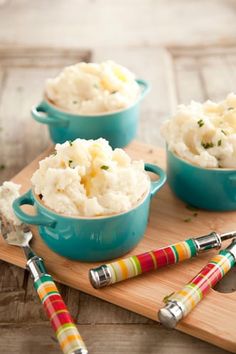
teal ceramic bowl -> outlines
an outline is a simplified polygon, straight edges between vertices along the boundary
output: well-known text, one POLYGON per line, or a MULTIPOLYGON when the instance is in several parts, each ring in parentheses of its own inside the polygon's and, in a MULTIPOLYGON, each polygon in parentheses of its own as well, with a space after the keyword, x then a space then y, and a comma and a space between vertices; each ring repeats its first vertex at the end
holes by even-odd
POLYGON ((145 81, 137 78, 137 82, 142 90, 137 101, 132 105, 126 109, 120 110, 115 112, 93 115, 80 115, 69 113, 60 109, 51 103, 45 98, 40 104, 32 108, 31 112, 33 119, 40 123, 47 124, 49 129, 51 139, 55 143, 62 143, 68 140, 75 140, 76 138, 93 139, 104 138, 109 141, 112 148, 123 147, 132 141, 136 135, 138 126, 140 103, 150 89, 149 84, 145 81))
POLYGON ((133 208, 126 212, 110 216, 89 218, 83 217, 69 217, 58 214, 49 209, 42 204, 40 200, 31 190, 14 201, 13 206, 14 211, 18 218, 24 223, 38 225, 40 236, 50 249, 63 256, 71 259, 83 261, 103 261, 108 260, 122 256, 136 246, 144 235, 148 220, 150 202, 153 197, 166 181, 166 175, 164 171, 157 166, 149 164, 145 164, 145 169, 159 176, 158 181, 151 181, 149 190, 141 201, 133 208), (36 211, 36 215, 30 215, 23 211, 21 205, 34 205, 36 211))
POLYGON ((223 168, 211 169, 203 168, 193 165, 182 159, 172 152, 168 150, 167 153, 167 180, 171 189, 176 195, 178 197, 188 204, 192 205, 199 208, 215 211, 225 211, 236 210, 236 170, 230 169, 221 169, 223 168))

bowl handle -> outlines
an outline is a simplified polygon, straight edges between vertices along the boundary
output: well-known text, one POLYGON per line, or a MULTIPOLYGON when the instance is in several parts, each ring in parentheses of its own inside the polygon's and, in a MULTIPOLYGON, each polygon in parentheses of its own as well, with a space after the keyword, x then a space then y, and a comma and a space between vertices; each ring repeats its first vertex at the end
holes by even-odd
POLYGON ((31 190, 30 190, 24 194, 16 199, 14 201, 12 206, 15 214, 22 222, 29 224, 37 225, 50 226, 55 226, 56 221, 52 218, 42 214, 31 215, 24 212, 21 208, 22 205, 32 205, 32 207, 35 203, 31 190))
POLYGON ((151 87, 149 83, 146 81, 142 79, 136 79, 136 83, 137 82, 140 87, 141 85, 142 90, 141 92, 140 99, 143 99, 147 94, 150 90, 151 87))
POLYGON ((166 181, 166 173, 159 167, 155 165, 147 163, 145 163, 145 170, 153 173, 159 176, 159 179, 156 181, 151 181, 151 189, 150 194, 151 198, 156 194, 159 189, 163 186, 166 181))
POLYGON ((42 101, 39 105, 35 106, 32 107, 31 112, 33 119, 40 123, 45 124, 56 126, 64 127, 68 126, 69 122, 70 121, 66 118, 65 118, 59 117, 61 118, 51 116, 48 114, 47 109, 43 102, 42 101))

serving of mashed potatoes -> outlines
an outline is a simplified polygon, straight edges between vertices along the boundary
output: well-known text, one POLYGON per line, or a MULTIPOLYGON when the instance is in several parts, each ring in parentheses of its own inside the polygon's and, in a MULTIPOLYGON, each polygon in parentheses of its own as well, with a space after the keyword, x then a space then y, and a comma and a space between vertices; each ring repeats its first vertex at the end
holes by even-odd
POLYGON ((48 99, 59 108, 75 114, 87 115, 112 112, 126 108, 133 104, 138 98, 140 94, 140 90, 139 86, 135 80, 135 76, 126 68, 112 61, 105 61, 100 64, 94 63, 88 63, 82 62, 65 68, 57 77, 46 81, 45 93, 48 99))
POLYGON ((21 187, 21 185, 13 183, 14 182, 9 181, 5 181, 0 187, 0 212, 6 219, 10 221, 15 225, 20 225, 21 221, 16 217, 12 208, 12 203, 13 205, 14 200, 20 196, 19 191, 21 187))
POLYGON ((168 145, 168 149, 189 162, 204 168, 236 168, 236 94, 230 93, 225 100, 218 103, 207 101, 203 104, 192 101, 189 106, 179 105, 176 113, 171 119, 164 122, 161 131, 168 145))
POLYGON ((131 161, 130 157, 122 149, 118 149, 113 150, 105 139, 101 138, 97 140, 89 140, 77 139, 72 142, 66 142, 62 144, 57 144, 55 148, 55 154, 51 155, 40 162, 38 170, 33 174, 32 179, 33 188, 36 194, 40 196, 44 205, 61 214, 69 216, 103 216, 127 211, 136 205, 144 196, 149 191, 150 185, 150 179, 144 169, 144 163, 141 161, 131 161))

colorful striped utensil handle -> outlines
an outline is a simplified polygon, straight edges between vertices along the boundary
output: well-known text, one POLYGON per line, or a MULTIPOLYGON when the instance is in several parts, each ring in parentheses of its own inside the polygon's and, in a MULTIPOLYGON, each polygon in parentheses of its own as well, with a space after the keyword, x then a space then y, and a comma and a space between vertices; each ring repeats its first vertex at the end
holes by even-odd
POLYGON ((87 354, 88 352, 84 343, 81 337, 59 292, 51 276, 46 273, 39 278, 34 281, 34 286, 44 307, 44 308, 54 330, 59 343, 64 354, 87 354))
POLYGON ((181 290, 164 298, 166 306, 159 310, 158 315, 160 322, 169 328, 174 328, 179 321, 190 313, 195 307, 209 291, 210 289, 214 287, 235 264, 236 262, 236 239, 234 239, 230 245, 225 249, 219 252, 219 254, 213 257, 207 265, 181 290))
POLYGON ((162 267, 188 259, 196 255, 200 252, 207 251, 214 248, 218 249, 221 247, 222 241, 232 238, 236 236, 236 231, 228 232, 220 235, 216 232, 212 232, 206 235, 201 236, 183 241, 172 245, 133 256, 110 263, 102 265, 99 267, 89 270, 89 278, 91 283, 94 288, 99 288, 113 284, 139 275, 162 267))
POLYGON ((90 269, 89 274, 90 281, 94 288, 99 288, 125 280, 130 278, 135 277, 146 272, 160 268, 170 264, 173 264, 192 257, 197 254, 197 248, 196 244, 193 239, 190 239, 185 241, 174 244, 170 246, 165 247, 148 252, 126 258, 107 264, 102 265, 98 268, 90 269))

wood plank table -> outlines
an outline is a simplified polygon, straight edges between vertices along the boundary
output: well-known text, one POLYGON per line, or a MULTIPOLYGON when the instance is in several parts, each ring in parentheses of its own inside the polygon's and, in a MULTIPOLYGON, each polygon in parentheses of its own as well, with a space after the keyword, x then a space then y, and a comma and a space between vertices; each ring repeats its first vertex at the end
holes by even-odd
MULTIPOLYGON (((1 145, 0 162, 0 182, 10 178, 48 146, 49 140, 46 129, 30 119, 29 108, 40 100, 44 79, 56 73, 61 67, 75 61, 80 58, 88 59, 88 51, 77 50, 77 48, 92 48, 94 61, 112 58, 130 68, 140 76, 151 81, 152 91, 142 104, 141 120, 138 138, 145 142, 157 145, 163 145, 159 130, 160 123, 175 109, 177 103, 187 103, 192 99, 203 101, 208 98, 216 100, 221 99, 236 87, 236 47, 235 36, 236 26, 235 3, 230 0, 222 1, 188 0, 142 1, 124 0, 117 2, 98 0, 77 0, 50 2, 43 0, 39 2, 26 0, 18 1, 0 0, 0 141, 1 145)), ((60 290, 87 343, 91 354, 112 354, 180 353, 227 354, 223 350, 177 331, 168 331, 155 322, 65 286, 59 285, 60 290)), ((21 354, 60 353, 59 348, 32 287, 32 282, 27 272, 1 261, 0 268, 0 353, 21 354)), ((235 275, 231 272, 231 279, 220 286, 225 291, 231 291, 236 288, 235 275)))

